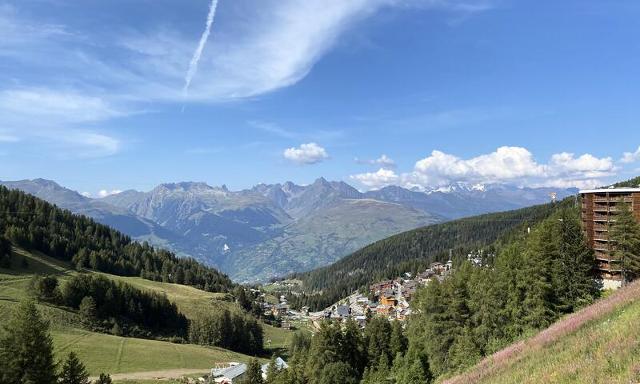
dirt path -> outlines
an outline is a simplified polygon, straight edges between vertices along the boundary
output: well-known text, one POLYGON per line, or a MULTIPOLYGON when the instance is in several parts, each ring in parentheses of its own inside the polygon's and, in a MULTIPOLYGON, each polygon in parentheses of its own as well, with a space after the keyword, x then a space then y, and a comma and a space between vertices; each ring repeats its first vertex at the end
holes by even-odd
MULTIPOLYGON (((187 375, 201 374, 205 374, 210 371, 206 369, 174 369, 170 370, 154 371, 140 372, 124 373, 112 374, 111 377, 114 381, 129 380, 152 380, 173 379, 177 379, 187 375)), ((95 381, 98 377, 91 377, 90 380, 95 381)))

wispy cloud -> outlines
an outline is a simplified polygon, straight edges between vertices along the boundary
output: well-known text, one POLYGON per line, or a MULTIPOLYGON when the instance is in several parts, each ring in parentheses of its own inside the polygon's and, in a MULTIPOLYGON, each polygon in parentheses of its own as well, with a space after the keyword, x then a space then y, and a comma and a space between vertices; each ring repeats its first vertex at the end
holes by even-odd
POLYGON ((101 98, 66 91, 60 92, 43 88, 13 89, 0 91, 0 124, 7 130, 0 134, 0 141, 9 142, 16 142, 24 140, 45 140, 55 146, 62 146, 73 150, 63 152, 65 156, 84 157, 96 157, 109 156, 118 152, 121 147, 119 140, 106 134, 82 127, 82 125, 125 115, 127 114, 118 110, 101 98))
MULTIPOLYGON (((473 3, 453 0, 264 0, 257 7, 254 1, 238 0, 228 6, 223 2, 216 17, 216 1, 212 0, 204 30, 194 54, 193 48, 194 36, 162 22, 137 26, 117 24, 111 26, 108 40, 101 29, 77 30, 60 20, 37 19, 17 5, 0 4, 0 58, 9 70, 0 74, 0 122, 8 137, 19 139, 34 137, 82 149, 73 153, 102 156, 117 153, 123 144, 104 129, 96 128, 97 123, 104 123, 146 108, 147 103, 184 102, 183 89, 189 89, 186 101, 214 103, 255 97, 295 84, 305 77, 322 57, 335 46, 341 36, 359 21, 373 15, 386 7, 410 7, 443 8, 456 12, 466 13, 479 11, 463 5, 473 3), (215 18, 215 38, 207 42, 215 18), (198 81, 193 81, 197 69, 198 81)), ((263 126, 264 131, 300 142, 323 141, 340 136, 338 131, 318 131, 311 135, 298 135, 292 130, 263 126)))
POLYGON ((639 161, 640 161, 640 145, 637 150, 634 152, 625 152, 620 160, 620 162, 625 163, 633 163, 639 161))
POLYGON ((382 154, 379 158, 375 159, 361 159, 357 158, 355 159, 356 163, 361 164, 365 164, 379 166, 385 169, 395 168, 396 164, 394 160, 389 157, 385 154, 382 154))

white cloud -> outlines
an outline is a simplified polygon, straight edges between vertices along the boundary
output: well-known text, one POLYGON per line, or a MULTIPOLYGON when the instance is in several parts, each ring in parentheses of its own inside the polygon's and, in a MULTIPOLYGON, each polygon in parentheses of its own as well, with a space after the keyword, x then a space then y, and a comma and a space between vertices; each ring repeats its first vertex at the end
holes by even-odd
POLYGON ((527 177, 540 176, 544 174, 544 167, 536 163, 532 155, 527 149, 519 147, 500 147, 494 152, 465 160, 440 151, 434 150, 430 156, 418 161, 415 165, 413 174, 406 176, 417 184, 436 186, 458 181, 473 182, 498 182, 527 177))
POLYGON ((640 145, 637 150, 634 152, 625 152, 622 157, 620 161, 623 163, 631 163, 635 162, 640 161, 640 145))
POLYGON ((379 158, 375 159, 364 160, 356 158, 355 161, 360 164, 366 164, 380 166, 383 168, 388 169, 395 168, 396 164, 394 160, 389 157, 385 154, 382 154, 379 158))
POLYGON ((580 177, 595 178, 609 176, 616 170, 616 168, 611 157, 598 158, 590 154, 584 154, 576 158, 573 153, 562 152, 562 153, 552 155, 551 160, 548 166, 548 173, 555 175, 568 176, 576 175, 580 177))
POLYGON ((401 179, 399 177, 393 170, 381 168, 378 171, 374 172, 363 173, 349 176, 354 180, 367 187, 375 189, 390 185, 395 184, 401 179))
POLYGON ((103 189, 98 192, 98 196, 101 198, 103 198, 112 195, 118 194, 122 192, 121 190, 117 190, 117 189, 109 191, 110 190, 103 189))
POLYGON ((65 156, 95 157, 108 156, 117 153, 121 147, 120 141, 114 137, 81 127, 85 124, 99 122, 126 114, 111 106, 108 102, 99 97, 89 96, 74 91, 60 91, 44 88, 31 88, 27 89, 11 89, 0 91, 0 125, 7 127, 19 127, 12 130, 8 128, 0 134, 0 142, 14 142, 22 140, 45 141, 53 146, 71 150, 63 152, 65 156))
POLYGON ((91 197, 91 193, 89 192, 84 191, 86 192, 81 192, 80 194, 85 197, 89 198, 91 197))
POLYGON ((610 157, 598 158, 590 154, 584 154, 576 157, 573 153, 564 152, 552 155, 548 163, 539 163, 527 148, 503 146, 493 152, 466 159, 436 150, 432 151, 431 155, 416 162, 413 171, 397 175, 392 171, 381 168, 378 172, 353 175, 352 179, 367 187, 376 188, 391 184, 398 184, 409 188, 428 189, 441 187, 460 182, 470 184, 503 183, 529 186, 578 187, 591 187, 603 184, 603 179, 615 175, 618 169, 610 157))
POLYGON ((289 160, 299 164, 314 164, 322 161, 328 158, 328 154, 324 148, 313 142, 310 143, 302 144, 298 147, 293 147, 285 149, 283 153, 284 157, 289 160))
MULTIPOLYGON (((335 46, 343 34, 357 22, 371 16, 385 7, 435 8, 448 10, 453 13, 466 15, 490 9, 489 1, 420 0, 262 0, 258 8, 253 1, 237 0, 232 7, 221 4, 207 47, 199 62, 198 72, 190 86, 188 99, 193 101, 216 102, 257 96, 295 84, 306 76, 321 57, 335 46)), ((144 90, 153 81, 161 80, 167 85, 179 85, 197 36, 189 36, 173 31, 162 30, 133 33, 119 41, 120 46, 133 52, 135 57, 131 64, 144 74, 145 81, 140 84, 144 90)), ((179 92, 152 93, 151 98, 163 97, 174 98, 184 96, 179 92)))

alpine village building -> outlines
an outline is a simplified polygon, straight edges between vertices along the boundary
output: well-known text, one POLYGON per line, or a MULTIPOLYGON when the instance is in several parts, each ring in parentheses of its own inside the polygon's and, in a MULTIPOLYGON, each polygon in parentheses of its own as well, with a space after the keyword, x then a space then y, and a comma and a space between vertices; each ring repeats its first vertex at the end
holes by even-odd
POLYGON ((614 249, 609 237, 610 226, 615 223, 617 213, 621 204, 628 204, 636 220, 640 221, 640 188, 609 188, 603 189, 584 190, 580 191, 582 203, 581 211, 583 224, 589 246, 594 250, 596 262, 596 268, 603 281, 603 288, 616 288, 622 286, 622 260, 615 259, 612 253, 614 249))

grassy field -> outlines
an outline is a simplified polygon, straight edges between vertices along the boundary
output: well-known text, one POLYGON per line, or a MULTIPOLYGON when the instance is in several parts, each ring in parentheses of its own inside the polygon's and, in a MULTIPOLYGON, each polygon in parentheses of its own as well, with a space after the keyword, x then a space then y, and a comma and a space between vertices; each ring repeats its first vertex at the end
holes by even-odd
POLYGON ((111 374, 183 368, 208 370, 217 363, 233 361, 247 362, 250 357, 219 348, 212 348, 186 344, 176 344, 158 341, 114 336, 75 329, 69 329, 62 331, 52 331, 56 356, 63 356, 72 351, 76 352, 87 368, 91 375, 96 375, 102 372, 107 372, 111 374))
MULTIPOLYGON (((37 308, 51 323, 51 330, 57 360, 71 351, 76 351, 92 376, 104 372, 112 374, 177 369, 202 369, 206 371, 218 363, 233 361, 247 362, 251 357, 219 348, 213 348, 187 344, 176 344, 152 340, 120 337, 83 330, 80 318, 74 311, 40 303, 37 308)), ((30 279, 36 274, 56 274, 62 281, 76 273, 63 263, 43 255, 36 255, 20 250, 15 250, 11 269, 0 269, 0 322, 8 318, 12 310, 20 300, 27 297, 30 279)), ((135 277, 123 277, 103 274, 109 278, 131 284, 140 289, 164 292, 188 318, 201 311, 211 311, 225 308, 235 312, 240 310, 229 295, 202 291, 192 287, 151 281, 135 277)), ((265 346, 272 350, 279 350, 287 346, 292 332, 265 325, 265 340, 271 340, 271 344, 265 346)), ((154 381, 142 381, 139 383, 148 383, 154 381)), ((134 380, 125 382, 133 384, 134 380)))
POLYGON ((513 345, 485 360, 465 374, 446 381, 444 383, 489 383, 493 384, 526 383, 640 383, 640 284, 636 283, 575 314, 571 315, 530 339, 513 345))

